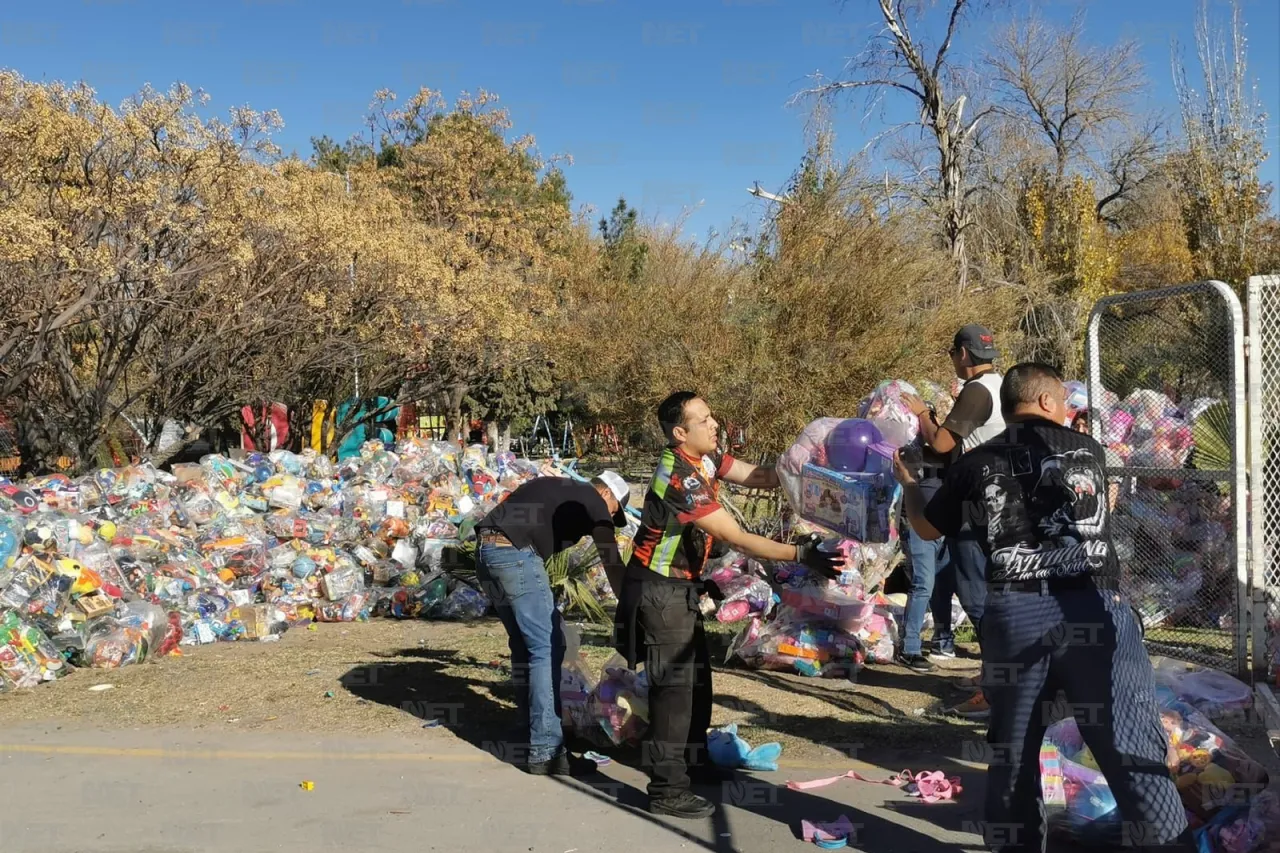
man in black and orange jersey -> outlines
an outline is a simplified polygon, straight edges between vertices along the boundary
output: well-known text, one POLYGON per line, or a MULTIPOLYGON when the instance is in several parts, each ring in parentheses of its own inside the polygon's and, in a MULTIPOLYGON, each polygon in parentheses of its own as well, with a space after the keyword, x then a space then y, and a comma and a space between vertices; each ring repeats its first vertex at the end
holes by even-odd
POLYGON ((618 645, 631 667, 644 660, 649 682, 649 728, 643 747, 643 763, 650 776, 650 812, 678 817, 703 818, 715 812, 712 802, 691 792, 692 782, 720 782, 723 778, 708 761, 705 737, 711 721, 712 690, 709 654, 699 606, 700 576, 714 540, 757 559, 799 562, 829 577, 835 577, 837 556, 818 550, 817 536, 794 545, 777 542, 743 531, 719 502, 720 480, 752 488, 779 488, 775 469, 761 468, 733 458, 718 449, 718 425, 705 402, 692 391, 672 393, 657 409, 667 442, 646 497, 618 608, 618 645))

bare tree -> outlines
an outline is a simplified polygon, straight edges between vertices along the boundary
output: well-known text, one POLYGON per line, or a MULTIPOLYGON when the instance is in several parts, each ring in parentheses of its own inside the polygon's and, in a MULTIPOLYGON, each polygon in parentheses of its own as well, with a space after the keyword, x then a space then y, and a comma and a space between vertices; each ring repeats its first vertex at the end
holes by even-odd
POLYGON ((1264 145, 1267 118, 1248 74, 1245 30, 1239 0, 1233 0, 1230 29, 1215 29, 1210 21, 1207 2, 1202 2, 1196 26, 1197 53, 1203 76, 1203 91, 1197 91, 1188 80, 1184 62, 1174 61, 1174 80, 1180 103, 1187 149, 1182 159, 1182 185, 1187 198, 1185 215, 1193 249, 1201 259, 1202 274, 1230 281, 1242 281, 1252 270, 1251 237, 1266 212, 1266 192, 1259 178, 1259 166, 1266 155, 1264 145))
POLYGON ((1134 111, 1132 103, 1145 86, 1136 40, 1125 40, 1109 47, 1087 45, 1084 41, 1083 14, 1077 13, 1069 27, 1053 28, 1034 18, 1010 24, 997 34, 987 60, 994 73, 1001 113, 1036 130, 1052 150, 1054 185, 1061 183, 1073 161, 1086 161, 1101 157, 1105 136, 1114 126, 1125 124, 1134 111))
POLYGON ((919 124, 936 142, 936 161, 927 201, 941 223, 943 235, 955 264, 960 291, 968 287, 969 265, 965 234, 971 223, 966 185, 966 168, 976 128, 993 110, 987 106, 966 119, 965 110, 970 99, 948 59, 960 24, 975 3, 970 0, 952 0, 943 39, 934 51, 923 38, 913 33, 912 28, 924 21, 926 4, 907 0, 876 0, 885 26, 861 54, 850 61, 848 68, 858 79, 826 83, 803 94, 828 95, 855 88, 871 89, 875 94, 891 88, 909 94, 920 104, 919 124))

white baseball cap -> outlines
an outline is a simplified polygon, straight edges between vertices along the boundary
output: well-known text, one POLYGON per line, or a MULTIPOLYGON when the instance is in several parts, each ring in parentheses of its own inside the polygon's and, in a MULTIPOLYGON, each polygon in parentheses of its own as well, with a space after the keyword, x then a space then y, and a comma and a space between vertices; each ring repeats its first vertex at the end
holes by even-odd
POLYGON ((626 515, 625 511, 630 501, 630 488, 625 479, 615 471, 605 470, 595 477, 593 482, 605 485, 619 503, 619 510, 614 515, 615 526, 622 527, 626 525, 626 515))

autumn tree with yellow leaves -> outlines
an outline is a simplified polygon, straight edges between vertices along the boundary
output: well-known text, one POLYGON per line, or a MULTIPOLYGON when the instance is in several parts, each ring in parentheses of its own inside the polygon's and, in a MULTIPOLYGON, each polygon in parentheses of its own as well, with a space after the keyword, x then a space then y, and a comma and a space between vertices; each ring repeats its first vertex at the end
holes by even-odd
POLYGON ((621 200, 596 227, 593 213, 573 210, 563 159, 543 156, 488 91, 453 99, 423 88, 402 101, 389 91, 375 92, 364 131, 343 144, 317 137, 309 160, 282 156, 270 141, 280 117, 242 107, 221 119, 202 118, 200 97, 186 86, 142 92, 114 107, 85 85, 35 82, 0 72, 0 405, 17 425, 25 471, 100 465, 109 437, 127 423, 153 445, 166 421, 239 428, 242 405, 288 404, 301 436, 313 401, 379 397, 395 405, 419 400, 447 415, 453 437, 475 416, 489 419, 496 444, 554 407, 615 424, 631 443, 657 440, 652 406, 678 386, 706 394, 723 420, 747 425, 755 448, 777 451, 814 415, 853 415, 859 399, 884 377, 945 379, 944 345, 959 320, 979 320, 997 331, 1007 356, 1046 358, 1079 375, 1083 323, 1099 296, 1216 276, 1239 287, 1247 275, 1280 269, 1280 229, 1259 176, 1266 119, 1251 95, 1240 18, 1219 32, 1203 11, 1196 40, 1205 85, 1180 72, 1181 125, 1142 110, 1146 85, 1133 42, 1086 38, 1084 17, 1058 27, 1033 19, 1006 22, 982 50, 969 43, 983 5, 875 3, 888 29, 853 61, 851 79, 821 90, 897 91, 918 98, 928 146, 898 146, 885 162, 839 152, 822 109, 813 116, 806 153, 778 202, 761 209, 760 221, 703 242, 686 238, 682 222, 660 227, 621 200), (925 45, 929 14, 945 41, 925 45))

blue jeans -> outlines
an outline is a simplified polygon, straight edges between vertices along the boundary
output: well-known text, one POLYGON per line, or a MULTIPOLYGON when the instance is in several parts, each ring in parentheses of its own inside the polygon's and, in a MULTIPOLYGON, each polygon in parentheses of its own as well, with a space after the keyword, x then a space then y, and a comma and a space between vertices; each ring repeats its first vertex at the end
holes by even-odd
POLYGON ((987 592, 986 573, 987 560, 976 534, 967 529, 954 537, 948 537, 947 545, 954 570, 943 573, 939 578, 935 591, 935 598, 946 602, 948 609, 953 593, 958 597, 961 605, 973 626, 981 647, 980 623, 983 615, 987 592))
POLYGON ((911 561, 911 582, 905 611, 902 647, 903 654, 908 657, 920 655, 922 651, 921 633, 926 611, 932 609, 934 616, 934 643, 943 646, 953 643, 950 621, 950 594, 945 599, 934 595, 935 579, 952 568, 946 540, 928 541, 920 538, 907 524, 907 546, 911 561))
POLYGON ((535 763, 555 758, 564 748, 558 692, 565 645, 561 616, 556 607, 543 561, 532 548, 517 549, 512 547, 482 544, 478 552, 477 575, 507 631, 512 662, 512 673, 521 725, 529 729, 528 762, 535 763))

